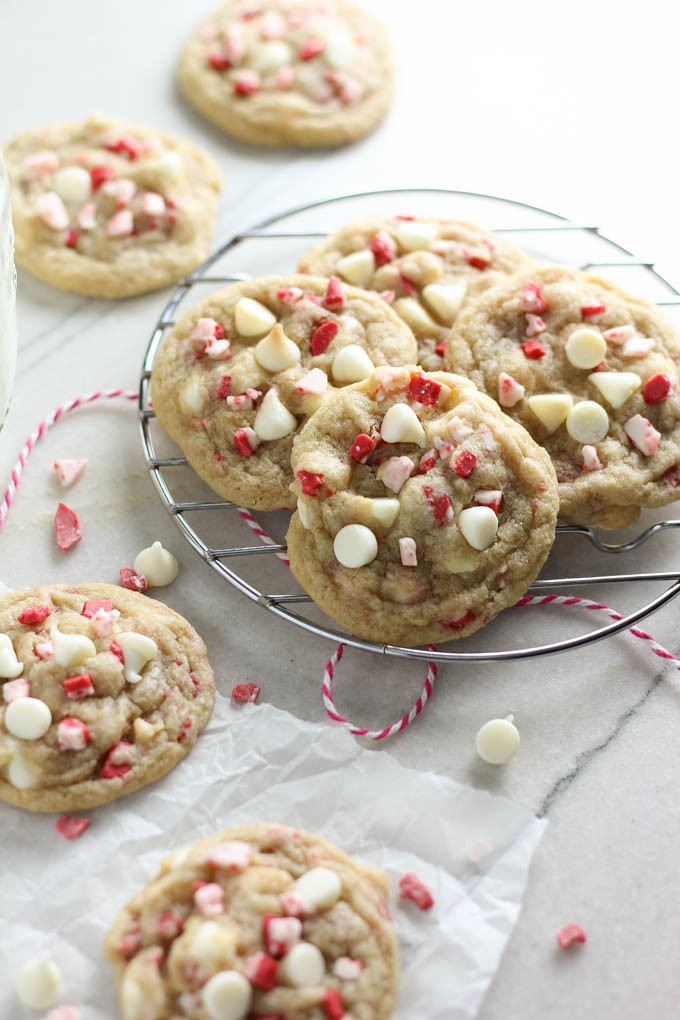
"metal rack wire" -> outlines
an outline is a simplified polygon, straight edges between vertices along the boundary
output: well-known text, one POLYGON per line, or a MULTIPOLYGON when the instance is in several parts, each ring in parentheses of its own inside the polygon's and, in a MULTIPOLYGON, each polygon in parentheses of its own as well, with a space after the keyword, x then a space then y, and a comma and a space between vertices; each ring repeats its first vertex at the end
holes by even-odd
MULTIPOLYGON (((197 285, 221 285, 251 278, 251 273, 212 270, 251 242, 259 247, 253 263, 258 273, 287 271, 292 257, 277 253, 271 269, 262 268, 262 245, 274 242, 309 243, 324 237, 332 228, 359 215, 375 212, 375 202, 388 203, 390 209, 406 195, 411 202, 433 202, 440 213, 442 205, 453 204, 452 218, 463 218, 459 206, 472 205, 511 212, 513 223, 484 223, 497 234, 525 235, 533 242, 550 238, 548 255, 555 261, 569 261, 562 252, 556 256, 555 237, 595 240, 611 258, 580 262, 580 269, 641 270, 660 293, 653 298, 659 306, 680 307, 680 291, 656 269, 654 262, 638 260, 630 250, 607 236, 595 225, 576 224, 565 217, 528 204, 479 193, 439 189, 390 189, 382 191, 348 194, 290 209, 232 237, 178 285, 157 321, 144 358, 139 394, 139 409, 141 441, 149 472, 162 501, 186 540, 207 565, 258 606, 312 634, 386 656, 433 661, 478 662, 528 658, 553 654, 596 642, 627 629, 663 607, 680 593, 680 569, 544 578, 531 584, 531 592, 600 585, 632 585, 644 582, 671 582, 663 592, 615 622, 562 640, 510 649, 473 651, 437 651, 421 648, 406 648, 357 639, 309 616, 314 603, 306 594, 264 591, 241 575, 233 564, 243 558, 271 558, 286 551, 283 542, 258 545, 236 543, 222 548, 208 540, 206 522, 225 512, 238 518, 239 506, 222 500, 179 499, 165 474, 184 468, 191 471, 184 456, 159 456, 151 427, 155 416, 150 400, 150 376, 166 330, 174 325, 177 308, 197 285), (308 215, 330 213, 340 217, 335 225, 322 219, 310 229, 285 229, 286 225, 301 220, 304 228, 308 215), (354 212, 355 205, 371 207, 354 212), (284 229, 268 229, 278 225, 284 229)), ((599 553, 614 555, 630 553, 644 545, 652 536, 680 528, 680 519, 655 522, 630 540, 614 543, 605 542, 588 527, 559 525, 555 544, 564 542, 570 534, 586 540, 599 553)), ((271 584, 280 584, 281 567, 271 584)), ((200 480, 191 473, 197 487, 200 480)))

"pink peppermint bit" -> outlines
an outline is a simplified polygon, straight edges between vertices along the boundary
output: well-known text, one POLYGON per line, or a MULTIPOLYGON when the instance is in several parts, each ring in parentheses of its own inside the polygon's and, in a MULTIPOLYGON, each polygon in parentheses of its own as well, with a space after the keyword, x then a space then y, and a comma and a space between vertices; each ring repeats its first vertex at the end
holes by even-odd
POLYGON ((498 402, 503 407, 512 407, 525 397, 525 387, 512 377, 504 372, 500 372, 498 379, 498 402))
POLYGON ((96 204, 93 202, 86 202, 79 211, 76 218, 78 225, 81 230, 90 230, 96 228, 96 204))
POLYGON ((77 751, 85 749, 88 745, 90 741, 91 735, 90 729, 79 719, 66 716, 60 720, 57 729, 57 745, 60 750, 70 750, 77 751))
POLYGON ((23 163, 23 168, 29 176, 36 178, 41 178, 46 177, 55 172, 59 166, 59 158, 56 152, 49 150, 42 150, 27 157, 23 163))
POLYGON ((29 607, 21 612, 17 618, 17 622, 23 625, 32 626, 42 623, 50 616, 50 608, 46 605, 39 605, 29 607))
POLYGON ((576 943, 586 943, 586 936, 585 932, 581 926, 572 922, 562 927, 556 934, 556 938, 558 943, 561 948, 566 950, 576 943))
POLYGON ((107 232, 109 236, 122 238, 132 236, 134 228, 133 217, 132 212, 128 209, 122 209, 116 213, 108 222, 107 227, 107 232))
POLYGON ((468 450, 462 449, 454 452, 451 458, 450 465, 458 477, 464 478, 468 478, 476 468, 477 462, 477 456, 468 450))
POLYGON ((119 570, 121 586, 129 590, 143 593, 147 590, 148 584, 147 579, 142 575, 138 575, 133 568, 126 567, 119 570))
POLYGON ((71 700, 79 700, 94 695, 95 692, 91 677, 89 673, 84 673, 76 676, 69 677, 64 680, 62 684, 67 698, 71 700))
POLYGON ((537 284, 533 282, 529 282, 522 288, 519 299, 522 310, 528 312, 539 314, 547 310, 548 303, 537 284))
POLYGON ((109 635, 120 617, 120 612, 115 609, 108 610, 101 608, 96 612, 92 618, 92 623, 95 636, 102 637, 109 635))
POLYGON ((603 470, 603 465, 600 461, 596 447, 589 444, 582 445, 583 469, 587 471, 603 470))
POLYGON ((257 93, 261 87, 261 80, 260 76, 256 71, 248 69, 243 69, 234 80, 233 90, 236 95, 247 96, 257 93))
POLYGON ((423 493, 428 502, 432 508, 433 516, 436 523, 442 526, 453 521, 453 509, 450 499, 446 493, 436 492, 429 486, 424 486, 423 493))
POLYGON ((213 867, 236 873, 244 871, 250 864, 252 857, 252 849, 248 844, 236 841, 221 843, 207 852, 205 856, 205 862, 213 867))
POLYGON ((260 951, 245 959, 244 966, 245 974, 253 987, 265 991, 272 991, 278 985, 278 961, 260 951))
POLYGON ((603 332, 605 340, 618 346, 621 346, 628 341, 632 340, 636 335, 635 328, 631 325, 627 324, 611 328, 603 332))
POLYGON ((164 215, 166 210, 166 205, 163 196, 155 192, 148 191, 143 194, 141 206, 142 212, 147 215, 156 217, 164 215))
POLYGON ((18 699, 30 696, 30 685, 28 679, 21 677, 14 680, 8 681, 3 684, 2 692, 4 701, 8 704, 18 699))
POLYGON ((52 642, 44 639, 43 641, 37 642, 34 648, 34 652, 37 657, 42 660, 46 660, 54 656, 54 648, 52 642))
POLYGON ((77 839, 84 833, 91 823, 90 819, 83 818, 66 815, 62 815, 55 824, 57 832, 69 840, 77 839))
POLYGON ((584 321, 591 322, 596 322, 600 320, 606 312, 606 305, 593 301, 581 306, 581 314, 584 321))
POLYGON ((55 461, 53 466, 58 476, 60 483, 64 488, 69 487, 81 476, 87 465, 87 459, 62 459, 55 461))
POLYGON ((287 916, 301 917, 312 916, 317 912, 317 908, 309 901, 305 899, 294 891, 291 890, 281 894, 280 899, 281 905, 287 916))
POLYGON ((503 500, 503 492, 500 490, 478 490, 473 497, 474 504, 480 506, 489 506, 498 516, 503 500))
POLYGON ((216 917, 224 914, 224 889, 217 883, 206 883, 194 891, 194 904, 199 914, 206 917, 216 917))
POLYGON ((399 546, 401 562, 404 567, 417 567, 417 548, 415 540, 409 537, 403 537, 399 539, 399 546))
POLYGON ((186 922, 185 916, 178 911, 167 910, 162 912, 156 920, 156 932, 161 938, 168 939, 175 939, 182 931, 186 922))
POLYGON ((645 337, 639 335, 625 341, 622 347, 622 355, 626 357, 644 357, 654 348, 655 342, 653 338, 645 337))
POLYGON ((445 628, 456 632, 464 629, 476 618, 476 614, 469 609, 462 617, 445 621, 441 621, 441 625, 445 628))
POLYGON ((539 316, 532 313, 525 313, 526 323, 526 336, 531 338, 537 336, 546 329, 545 321, 539 316))
POLYGON ((485 251, 481 249, 472 249, 465 247, 463 250, 463 256, 469 265, 481 271, 485 269, 489 264, 491 256, 489 250, 485 251))
POLYGON ((50 191, 40 194, 36 199, 34 205, 36 213, 43 221, 47 226, 56 231, 65 230, 69 224, 69 217, 63 201, 56 192, 50 191))
POLYGON ((49 1012, 44 1020, 83 1020, 83 1016, 78 1010, 71 1006, 66 1005, 57 1007, 49 1012))
POLYGON ((428 473, 436 464, 438 457, 435 449, 431 449, 424 454, 419 461, 418 472, 422 474, 428 473))
POLYGON ((335 960, 332 970, 334 975, 342 981, 353 981, 359 978, 365 966, 362 961, 345 956, 335 960))
POLYGON ((310 60, 320 55, 325 50, 325 43, 323 39, 319 37, 312 37, 302 44, 299 51, 299 56, 301 60, 310 60))
POLYGON ((285 917, 270 915, 266 915, 263 919, 263 931, 266 950, 271 957, 280 957, 290 950, 292 946, 299 942, 302 932, 302 923, 296 917, 285 917))
POLYGON ((648 420, 639 414, 636 414, 623 424, 623 429, 629 439, 638 450, 645 456, 650 456, 658 449, 660 437, 660 434, 648 420))
POLYGON ((434 379, 421 375, 416 375, 411 378, 408 390, 408 401, 433 406, 438 403, 445 389, 447 395, 451 391, 441 383, 434 379))
POLYGON ((291 287, 289 288, 282 288, 277 291, 277 295, 278 299, 289 305, 293 305, 302 299, 304 293, 302 289, 297 287, 291 287))
POLYGON ((434 904, 434 900, 427 886, 413 873, 409 873, 399 880, 400 894, 401 898, 410 899, 421 910, 426 910, 431 908, 434 904))
POLYGON ((71 548, 81 540, 82 536, 82 526, 77 514, 60 501, 55 517, 55 535, 57 544, 60 549, 65 551, 71 548))
POLYGON ((335 276, 330 276, 323 301, 324 306, 330 310, 339 310, 345 308, 347 303, 339 278, 335 276))
POLYGON ((377 473, 377 478, 391 491, 398 493, 408 479, 416 470, 416 464, 408 457, 402 456, 400 457, 391 457, 380 466, 377 473))
POLYGON ((234 446, 242 456, 250 457, 258 447, 261 441, 256 432, 247 425, 236 430, 233 437, 234 446))
POLYGON ((397 245, 393 238, 386 232, 381 230, 376 233, 372 238, 369 247, 374 256, 375 260, 376 266, 381 266, 390 262, 397 256, 397 245))
POLYGON ((296 383, 296 390, 301 393, 319 395, 327 391, 328 383, 328 378, 325 372, 318 368, 314 368, 306 375, 296 383))

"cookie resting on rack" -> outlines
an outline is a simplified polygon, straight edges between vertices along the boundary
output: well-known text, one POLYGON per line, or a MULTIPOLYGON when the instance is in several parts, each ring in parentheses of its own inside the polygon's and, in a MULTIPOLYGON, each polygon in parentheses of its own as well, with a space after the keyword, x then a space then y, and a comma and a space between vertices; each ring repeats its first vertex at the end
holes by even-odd
POLYGON ((152 401, 160 424, 181 447, 193 469, 221 497, 254 509, 270 510, 295 507, 289 458, 298 432, 308 417, 326 400, 332 390, 367 377, 378 365, 397 365, 414 360, 416 349, 413 333, 378 295, 341 285, 338 278, 265 277, 231 285, 195 306, 166 337, 154 364, 151 383, 152 401))
POLYGON ((184 47, 179 70, 180 87, 188 101, 226 133, 260 146, 332 147, 348 143, 372 130, 386 113, 392 90, 393 71, 390 45, 384 27, 365 12, 344 0, 267 0, 254 4, 247 0, 232 0, 201 23, 184 47))
POLYGON ((226 831, 166 857, 157 876, 128 902, 115 920, 106 943, 107 956, 114 966, 124 1020, 166 1020, 183 1017, 195 1020, 284 1020, 387 1020, 394 1006, 399 968, 396 938, 385 902, 389 884, 384 873, 357 865, 342 850, 320 837, 282 825, 250 824, 226 831))
POLYGON ((534 264, 529 257, 500 237, 468 223, 433 218, 415 219, 409 216, 374 216, 353 222, 337 230, 307 252, 299 262, 299 271, 324 276, 336 274, 349 283, 381 293, 414 332, 418 343, 418 362, 428 370, 441 369, 444 350, 451 326, 467 301, 508 274, 534 264))
POLYGON ((77 586, 43 586, 0 595, 0 678, 3 700, 0 710, 0 800, 33 811, 76 811, 107 803, 160 778, 190 751, 211 713, 215 699, 214 680, 204 644, 188 622, 166 606, 145 596, 106 584, 85 584, 77 586))
POLYGON ((62 123, 22 133, 3 150, 11 183, 17 265, 57 288, 93 297, 114 298, 130 296, 166 286, 194 269, 208 255, 220 185, 220 173, 215 163, 202 149, 166 132, 96 116, 82 123, 62 123))
POLYGON ((553 543, 558 502, 556 476, 546 453, 469 380, 443 372, 425 374, 418 367, 380 368, 369 378, 334 395, 305 426, 291 456, 298 502, 287 537, 290 566, 298 581, 325 613, 362 639, 401 645, 440 642, 472 634, 524 593, 539 572, 553 543))
POLYGON ((602 278, 560 266, 541 268, 509 278, 487 292, 460 315, 453 328, 445 357, 448 365, 470 377, 480 388, 497 399, 508 415, 524 426, 551 456, 559 483, 560 517, 571 524, 609 528, 625 527, 637 520, 641 508, 663 506, 680 498, 680 402, 677 367, 680 360, 680 336, 658 308, 602 278))

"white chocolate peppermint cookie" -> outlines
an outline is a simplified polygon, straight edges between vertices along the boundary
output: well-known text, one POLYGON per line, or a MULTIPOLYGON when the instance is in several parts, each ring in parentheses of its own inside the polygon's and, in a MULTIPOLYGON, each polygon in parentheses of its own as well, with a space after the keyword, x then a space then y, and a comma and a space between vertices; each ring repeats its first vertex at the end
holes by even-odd
POLYGON ((182 449, 193 468, 220 496, 253 508, 268 510, 292 507, 290 455, 299 430, 333 390, 369 376, 376 366, 397 365, 415 358, 415 338, 402 321, 377 295, 340 284, 338 278, 327 280, 302 276, 260 278, 232 285, 206 299, 178 323, 162 345, 152 374, 152 397, 158 420, 182 449))
POLYGON ((214 680, 203 642, 186 620, 163 604, 120 587, 103 584, 73 586, 44 586, 0 595, 0 680, 3 698, 0 707, 0 800, 34 811, 76 811, 104 804, 160 778, 188 753, 209 718, 215 699, 214 680))
POLYGON ((418 340, 418 362, 429 371, 441 368, 444 349, 451 326, 467 301, 508 273, 513 273, 532 264, 528 256, 501 238, 468 223, 432 218, 416 219, 406 216, 375 216, 346 225, 312 248, 300 261, 299 271, 325 276, 335 274, 350 284, 377 291, 409 325, 418 340))
POLYGON ((168 285, 194 269, 208 254, 221 178, 216 164, 203 150, 171 134, 96 116, 79 123, 61 123, 22 133, 3 151, 11 183, 17 265, 58 288, 93 297, 116 298, 138 294, 168 285))
POLYGON ((393 73, 391 51, 384 27, 362 10, 343 0, 264 0, 255 4, 247 0, 231 0, 198 26, 184 48, 179 69, 180 86, 185 96, 201 113, 230 135, 263 146, 331 147, 350 142, 372 130, 383 117, 390 101, 393 73))
POLYGON ((523 425, 551 456, 559 482, 560 516, 569 523, 614 528, 633 524, 643 507, 664 506, 680 497, 680 397, 677 390, 680 338, 666 317, 654 306, 606 280, 566 267, 544 267, 510 277, 479 297, 454 323, 446 355, 447 364, 470 377, 479 387, 499 401, 506 413, 523 425))
POLYGON ((129 901, 114 921, 105 947, 115 972, 124 1020, 170 1020, 179 1016, 201 1020, 244 1020, 257 1017, 281 1020, 350 1020, 388 1020, 395 1002, 399 965, 396 939, 384 898, 389 890, 384 873, 358 866, 339 848, 320 837, 281 825, 251 824, 228 830, 167 857, 156 877, 129 901))
POLYGON ((304 426, 292 455, 298 504, 287 537, 291 569, 303 587, 329 616, 363 639, 402 645, 441 642, 473 633, 522 595, 537 575, 553 543, 558 500, 555 474, 546 452, 468 380, 444 372, 424 374, 420 368, 378 369, 370 378, 334 395, 304 426))

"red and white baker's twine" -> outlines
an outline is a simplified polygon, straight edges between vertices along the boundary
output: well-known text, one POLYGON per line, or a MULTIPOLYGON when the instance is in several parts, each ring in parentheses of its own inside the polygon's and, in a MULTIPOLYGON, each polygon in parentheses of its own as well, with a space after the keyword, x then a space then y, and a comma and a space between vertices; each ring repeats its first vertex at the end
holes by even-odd
MULTIPOLYGON (((356 726, 339 713, 333 699, 332 688, 345 647, 341 642, 325 666, 322 693, 325 710, 331 720, 343 726, 352 734, 380 741, 403 731, 419 716, 432 695, 439 668, 434 662, 430 662, 420 695, 411 709, 392 725, 376 730, 356 726)), ((96 400, 119 398, 129 401, 137 401, 138 393, 120 388, 97 391, 77 397, 59 407, 36 428, 28 437, 11 474, 11 478, 0 504, 0 528, 4 522, 15 497, 19 481, 34 446, 62 416, 96 400)), ((525 595, 516 602, 513 608, 555 605, 567 607, 574 606, 591 611, 602 612, 615 621, 623 620, 624 616, 604 604, 576 596, 548 595, 542 596, 525 595)), ((659 658, 673 662, 675 668, 680 671, 680 659, 660 645, 649 633, 634 627, 628 630, 633 636, 646 642, 651 652, 659 658)), ((264 545, 278 545, 247 509, 239 508, 239 515, 264 545)), ((283 552, 277 550, 276 555, 289 567, 289 559, 283 552)), ((436 651, 436 645, 427 645, 431 650, 436 651)))

